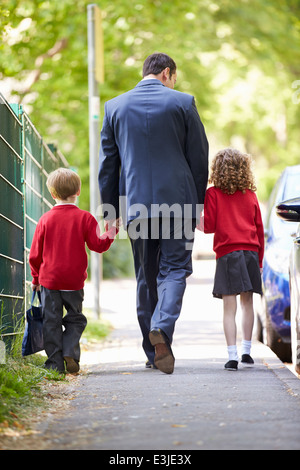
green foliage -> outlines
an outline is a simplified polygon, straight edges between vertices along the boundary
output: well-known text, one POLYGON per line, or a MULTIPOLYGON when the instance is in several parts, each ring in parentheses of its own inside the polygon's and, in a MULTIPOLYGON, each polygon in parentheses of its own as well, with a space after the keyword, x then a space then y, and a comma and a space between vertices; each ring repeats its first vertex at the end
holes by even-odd
MULTIPOLYGON (((299 2, 250 1, 226 0, 215 3, 206 0, 156 1, 143 0, 132 2, 125 0, 113 2, 103 0, 99 5, 102 9, 105 49, 105 84, 100 87, 102 106, 106 100, 134 86, 140 77, 142 64, 146 56, 154 50, 163 50, 174 57, 179 69, 178 89, 195 94, 200 111, 207 126, 221 140, 231 139, 233 129, 214 124, 217 118, 221 119, 226 114, 228 120, 236 124, 243 122, 244 126, 235 128, 246 141, 253 142, 253 136, 248 136, 244 131, 262 115, 272 116, 273 103, 285 104, 295 112, 297 107, 291 107, 292 81, 299 78, 299 2), (237 85, 251 85, 251 75, 253 71, 260 71, 262 80, 258 84, 258 99, 264 90, 265 101, 251 103, 240 101, 238 107, 234 106, 234 101, 227 100, 228 109, 220 101, 220 97, 229 96, 237 85)), ((75 4, 70 0, 3 0, 1 4, 1 16, 3 41, 1 47, 1 76, 27 80, 29 72, 36 71, 38 78, 29 89, 25 87, 17 93, 21 100, 34 104, 30 114, 47 140, 56 140, 73 165, 80 167, 86 178, 88 162, 88 152, 87 21, 86 12, 88 1, 80 0, 75 4)), ((274 143, 268 138, 269 147, 274 143)))

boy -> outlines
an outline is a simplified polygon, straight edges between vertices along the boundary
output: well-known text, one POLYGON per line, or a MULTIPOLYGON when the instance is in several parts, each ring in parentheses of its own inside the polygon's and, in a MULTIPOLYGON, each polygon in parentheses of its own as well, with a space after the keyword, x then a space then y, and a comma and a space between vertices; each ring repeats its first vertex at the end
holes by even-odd
POLYGON ((79 372, 80 345, 79 340, 88 321, 82 313, 83 292, 84 282, 87 276, 88 261, 85 245, 91 250, 101 253, 109 249, 118 231, 118 220, 117 227, 111 226, 101 237, 97 221, 89 212, 81 210, 75 205, 76 199, 80 194, 81 184, 79 176, 71 170, 64 168, 60 168, 51 173, 47 180, 47 187, 57 204, 40 218, 35 231, 29 257, 29 262, 33 279, 32 284, 32 290, 41 291, 43 314, 43 330, 45 351, 48 357, 45 363, 46 368, 65 372, 65 360, 67 372, 74 373, 79 372), (68 313, 63 317, 63 309, 64 305, 68 313))

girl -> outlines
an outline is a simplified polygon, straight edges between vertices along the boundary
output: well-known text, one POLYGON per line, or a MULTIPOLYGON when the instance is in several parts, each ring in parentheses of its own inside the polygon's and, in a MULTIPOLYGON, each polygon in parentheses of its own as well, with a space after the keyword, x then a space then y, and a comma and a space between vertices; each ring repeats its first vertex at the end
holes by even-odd
POLYGON ((238 358, 236 342, 236 336, 237 332, 235 319, 237 307, 236 295, 240 294, 240 301, 242 312, 242 355, 241 362, 248 366, 254 365, 254 361, 250 355, 252 333, 254 321, 253 298, 253 292, 262 294, 261 285, 261 272, 264 249, 264 232, 260 209, 255 192, 256 188, 251 168, 252 160, 250 156, 234 149, 228 148, 218 152, 213 160, 209 182, 215 185, 207 189, 204 207, 204 233, 214 233, 213 249, 216 254, 216 269, 212 296, 223 299, 223 326, 228 349, 229 359, 225 366, 225 370, 238 370, 238 358))

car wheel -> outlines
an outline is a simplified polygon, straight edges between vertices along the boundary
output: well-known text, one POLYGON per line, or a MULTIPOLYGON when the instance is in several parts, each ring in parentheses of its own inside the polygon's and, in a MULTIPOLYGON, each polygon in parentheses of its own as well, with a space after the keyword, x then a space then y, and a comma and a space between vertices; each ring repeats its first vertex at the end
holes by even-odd
POLYGON ((273 328, 268 313, 267 316, 267 344, 270 348, 278 357, 282 362, 291 362, 291 345, 288 343, 284 343, 280 336, 278 334, 273 328))

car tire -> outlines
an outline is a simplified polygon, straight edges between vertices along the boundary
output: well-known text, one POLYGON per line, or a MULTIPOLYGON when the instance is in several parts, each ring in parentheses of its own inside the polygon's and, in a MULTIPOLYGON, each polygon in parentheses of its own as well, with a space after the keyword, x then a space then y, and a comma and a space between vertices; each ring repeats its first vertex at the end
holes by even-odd
POLYGON ((291 362, 291 346, 289 343, 285 343, 272 326, 268 313, 267 315, 267 323, 266 327, 267 331, 267 345, 277 356, 282 362, 291 362))

